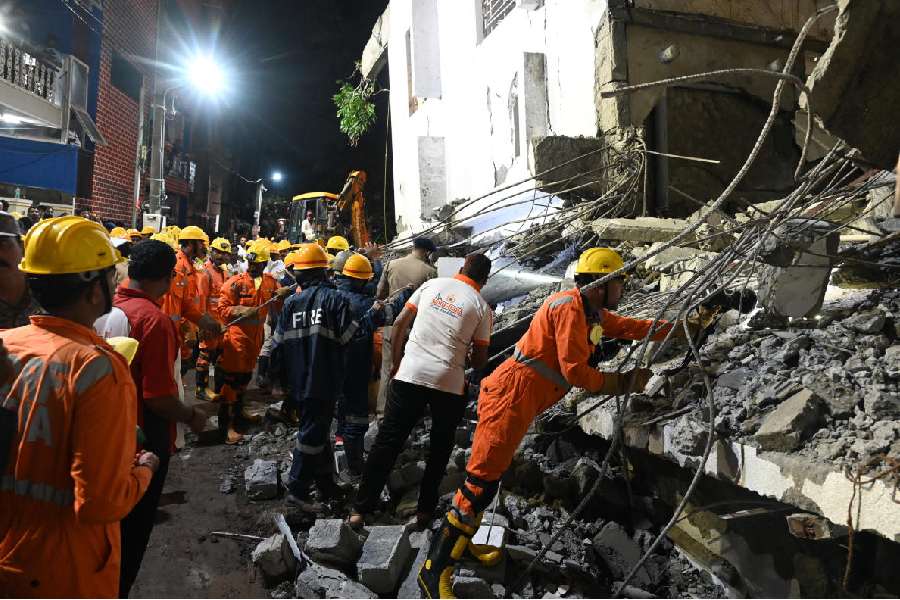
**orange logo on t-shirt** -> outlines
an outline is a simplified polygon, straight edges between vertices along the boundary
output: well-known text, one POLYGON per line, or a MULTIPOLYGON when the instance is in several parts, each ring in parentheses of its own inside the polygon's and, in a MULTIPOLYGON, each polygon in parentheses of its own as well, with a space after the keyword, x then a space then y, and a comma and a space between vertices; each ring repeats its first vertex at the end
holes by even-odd
POLYGON ((431 302, 430 306, 435 309, 448 315, 457 318, 461 318, 463 314, 463 307, 453 303, 456 297, 450 294, 445 301, 440 294, 437 294, 431 302))

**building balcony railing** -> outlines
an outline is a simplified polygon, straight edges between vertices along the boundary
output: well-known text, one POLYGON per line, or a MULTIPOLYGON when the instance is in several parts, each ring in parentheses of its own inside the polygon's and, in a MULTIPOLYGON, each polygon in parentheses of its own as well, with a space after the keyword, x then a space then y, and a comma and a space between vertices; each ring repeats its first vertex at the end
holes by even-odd
POLYGON ((0 39, 0 78, 16 87, 31 93, 57 106, 61 104, 57 83, 62 75, 62 65, 55 65, 49 60, 39 57, 36 52, 23 45, 4 39, 0 39))
POLYGON ((166 171, 166 177, 181 179, 187 182, 190 191, 194 191, 194 185, 197 163, 191 160, 182 158, 178 158, 168 163, 166 171))

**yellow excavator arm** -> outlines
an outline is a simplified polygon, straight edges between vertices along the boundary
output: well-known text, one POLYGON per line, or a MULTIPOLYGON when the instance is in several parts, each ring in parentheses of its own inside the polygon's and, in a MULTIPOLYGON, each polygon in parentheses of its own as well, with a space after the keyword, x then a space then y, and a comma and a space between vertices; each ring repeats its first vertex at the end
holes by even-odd
POLYGON ((346 217, 346 213, 350 212, 350 229, 354 244, 358 248, 363 248, 371 242, 370 235, 366 221, 365 208, 365 197, 362 191, 368 178, 364 171, 358 170, 350 173, 338 198, 337 207, 343 221, 346 217))

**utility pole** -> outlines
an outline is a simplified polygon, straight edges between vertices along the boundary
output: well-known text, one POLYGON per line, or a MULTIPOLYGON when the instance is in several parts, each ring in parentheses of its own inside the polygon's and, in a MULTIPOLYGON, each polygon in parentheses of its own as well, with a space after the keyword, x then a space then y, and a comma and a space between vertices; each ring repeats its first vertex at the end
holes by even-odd
POLYGON ((166 116, 165 93, 161 79, 162 74, 158 66, 160 59, 160 45, 162 37, 161 29, 164 22, 164 8, 166 0, 158 0, 155 56, 157 68, 154 75, 151 108, 153 123, 152 141, 153 151, 151 157, 149 188, 149 212, 153 214, 160 214, 160 208, 165 195, 164 168, 165 136, 165 122, 166 116))
POLYGON ((256 210, 254 214, 255 221, 255 225, 253 226, 252 233, 254 236, 259 237, 260 233, 260 227, 261 211, 263 199, 263 193, 268 190, 263 184, 263 179, 256 180, 257 187, 256 196, 256 210))

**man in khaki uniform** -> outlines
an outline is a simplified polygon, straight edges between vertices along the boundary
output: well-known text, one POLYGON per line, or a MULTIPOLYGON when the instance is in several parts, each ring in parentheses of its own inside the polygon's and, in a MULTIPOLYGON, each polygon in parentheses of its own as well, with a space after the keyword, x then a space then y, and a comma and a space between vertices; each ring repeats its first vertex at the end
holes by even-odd
MULTIPOLYGON (((376 291, 376 299, 383 300, 405 287, 412 286, 413 292, 427 280, 437 277, 437 270, 428 260, 429 255, 437 250, 433 241, 427 238, 422 237, 414 239, 413 249, 407 256, 390 261, 385 267, 376 291)), ((383 330, 381 375, 377 404, 377 414, 383 414, 387 396, 387 390, 393 365, 390 339, 392 327, 385 326, 383 330)))

